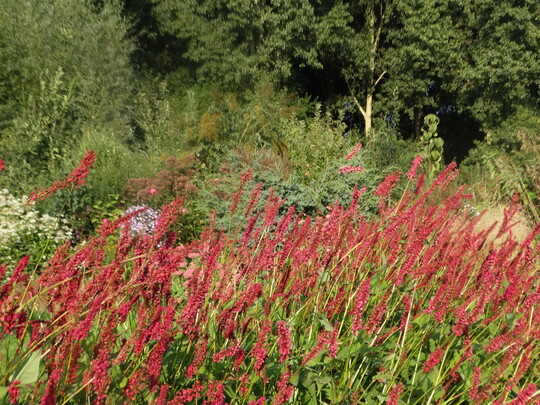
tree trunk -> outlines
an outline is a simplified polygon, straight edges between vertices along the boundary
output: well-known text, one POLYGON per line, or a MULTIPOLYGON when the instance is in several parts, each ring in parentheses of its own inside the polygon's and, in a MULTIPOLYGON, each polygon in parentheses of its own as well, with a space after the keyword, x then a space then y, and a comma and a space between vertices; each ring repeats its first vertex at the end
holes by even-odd
POLYGON ((376 80, 375 78, 376 64, 376 60, 381 32, 384 22, 384 12, 382 7, 380 11, 380 21, 378 26, 376 26, 376 15, 375 4, 368 12, 368 24, 370 45, 368 77, 365 89, 365 99, 364 108, 357 98, 348 82, 347 83, 351 95, 356 105, 364 119, 364 131, 366 142, 367 144, 373 137, 373 125, 372 121, 373 109, 373 100, 376 86, 386 73, 386 71, 382 72, 376 80))
POLYGON ((372 135, 372 107, 373 95, 373 91, 369 91, 366 96, 366 106, 364 115, 365 127, 365 133, 366 141, 369 141, 372 135))

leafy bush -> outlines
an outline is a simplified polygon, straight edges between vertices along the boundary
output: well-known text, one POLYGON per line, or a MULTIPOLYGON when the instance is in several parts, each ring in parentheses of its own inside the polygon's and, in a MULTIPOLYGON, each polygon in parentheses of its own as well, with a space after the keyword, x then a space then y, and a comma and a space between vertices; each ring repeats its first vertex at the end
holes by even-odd
POLYGON ((58 177, 63 175, 81 159, 86 150, 94 150, 99 158, 94 165, 92 171, 86 180, 85 188, 58 190, 55 196, 43 202, 43 210, 55 215, 66 213, 65 217, 69 222, 71 227, 76 233, 79 238, 94 232, 96 225, 100 225, 104 218, 115 218, 121 214, 123 207, 124 189, 127 182, 133 176, 140 176, 155 172, 153 160, 148 158, 144 152, 131 149, 109 132, 105 130, 95 130, 86 132, 79 142, 77 148, 72 151, 72 156, 64 160, 56 172, 58 177))
POLYGON ((193 90, 188 91, 184 101, 184 130, 187 135, 192 146, 196 148, 199 159, 213 171, 214 156, 217 151, 221 156, 230 148, 247 146, 261 148, 272 148, 282 155, 286 153, 287 146, 284 137, 287 130, 287 120, 304 115, 306 110, 305 101, 275 90, 269 82, 262 81, 254 89, 243 94, 225 93, 216 87, 210 91, 205 88, 197 91, 193 90))
MULTIPOLYGON (((58 249, 43 273, 33 279, 24 274, 24 258, 10 276, 2 281, 0 304, 1 385, 12 401, 55 401, 177 404, 202 400, 214 403, 386 403, 434 404, 533 403, 538 401, 538 304, 539 224, 521 244, 514 241, 511 228, 512 218, 519 208, 516 200, 505 212, 503 226, 496 238, 499 244, 485 240, 486 232, 475 233, 476 218, 460 214, 460 207, 469 197, 461 189, 437 205, 429 204, 429 197, 443 190, 457 174, 453 164, 423 189, 415 186, 418 160, 407 174, 408 187, 398 203, 389 198, 401 174, 391 174, 375 190, 381 216, 368 221, 361 213, 363 190, 357 190, 349 207, 336 204, 327 216, 314 218, 299 216, 291 209, 278 219, 281 199, 271 197, 262 211, 255 210, 257 193, 252 194, 253 203, 241 211, 246 224, 227 233, 210 226, 198 240, 178 246, 169 227, 183 208, 179 199, 163 207, 153 234, 135 238, 121 229, 130 217, 104 223, 95 236, 71 253, 64 246, 58 249), (112 259, 103 254, 103 246, 111 237, 118 241, 112 259)), ((241 209, 237 204, 243 192, 240 188, 231 199, 231 213, 241 209)))
POLYGON ((129 179, 125 188, 125 193, 127 200, 133 203, 141 203, 157 209, 179 197, 183 198, 183 213, 173 227, 177 233, 180 240, 184 242, 197 238, 202 230, 203 219, 197 202, 199 190, 196 184, 198 175, 197 166, 199 160, 192 154, 185 154, 179 158, 172 156, 165 157, 161 164, 162 168, 155 176, 129 179))
POLYGON ((136 113, 134 119, 139 131, 141 131, 139 142, 141 148, 147 150, 150 155, 155 156, 159 156, 163 154, 179 155, 188 149, 187 145, 188 137, 182 126, 186 127, 186 121, 181 119, 171 104, 169 91, 166 82, 161 82, 157 83, 153 80, 149 80, 138 93, 135 99, 135 107, 136 113))
POLYGON ((292 118, 286 121, 283 126, 283 140, 286 146, 286 155, 290 159, 294 176, 302 184, 308 184, 312 181, 318 179, 331 166, 344 155, 347 148, 352 145, 344 138, 345 126, 341 121, 334 120, 329 114, 324 115, 321 111, 320 105, 316 107, 314 116, 304 119, 292 118))
POLYGON ((540 139, 537 135, 540 131, 540 118, 533 111, 521 110, 499 128, 489 132, 484 141, 476 143, 476 147, 470 151, 467 159, 463 162, 462 169, 466 177, 476 194, 480 205, 488 207, 497 205, 505 200, 505 196, 512 195, 514 190, 518 190, 525 200, 529 213, 536 221, 540 221, 540 214, 538 210, 540 203, 540 139))

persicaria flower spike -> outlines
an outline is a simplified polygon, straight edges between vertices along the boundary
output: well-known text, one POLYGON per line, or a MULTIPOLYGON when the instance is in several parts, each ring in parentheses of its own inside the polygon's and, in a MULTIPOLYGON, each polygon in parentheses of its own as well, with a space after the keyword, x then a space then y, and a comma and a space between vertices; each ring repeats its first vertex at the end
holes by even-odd
POLYGON ((16 404, 20 396, 20 390, 19 385, 20 387, 20 381, 18 380, 13 380, 7 390, 7 391, 9 395, 11 405, 12 404, 16 404))
POLYGON ((29 198, 29 201, 43 200, 55 194, 59 190, 64 189, 72 185, 76 188, 84 184, 85 180, 89 173, 90 168, 92 167, 96 160, 96 155, 95 151, 89 150, 83 158, 78 166, 65 180, 56 182, 50 187, 41 191, 38 189, 32 192, 29 198))
POLYGON ((443 353, 443 352, 440 346, 438 346, 434 352, 433 352, 425 363, 423 367, 424 371, 427 372, 431 371, 440 361, 442 357, 443 353))
POLYGON ((360 173, 364 171, 365 170, 364 167, 360 166, 344 166, 339 169, 340 174, 341 173, 347 174, 352 173, 360 173))
POLYGON ((406 175, 409 180, 410 181, 411 181, 416 177, 418 168, 424 158, 420 155, 417 155, 413 160, 412 164, 409 170, 406 175))
POLYGON ((362 144, 360 143, 356 145, 351 152, 347 155, 345 159, 348 160, 349 160, 356 156, 356 155, 361 148, 362 146, 362 144))
POLYGON ((5 161, 1 159, 0 160, 0 171, 2 171, 4 169, 5 165, 5 161))
POLYGON ((398 402, 402 392, 403 392, 404 388, 403 384, 399 383, 394 385, 393 385, 389 393, 387 405, 398 405, 399 402, 398 402))
POLYGON ((284 362, 290 354, 291 348, 290 331, 285 322, 281 321, 278 324, 278 342, 280 357, 280 362, 284 362))

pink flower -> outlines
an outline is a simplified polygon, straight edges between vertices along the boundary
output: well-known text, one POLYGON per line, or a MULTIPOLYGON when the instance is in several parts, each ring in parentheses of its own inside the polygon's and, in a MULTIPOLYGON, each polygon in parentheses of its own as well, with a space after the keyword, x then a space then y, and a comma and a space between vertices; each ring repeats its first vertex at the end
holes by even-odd
POLYGON ((287 358, 290 353, 291 349, 290 331, 287 325, 284 321, 278 321, 278 344, 280 356, 280 362, 284 362, 287 358))
POLYGON ((292 395, 294 390, 293 386, 288 384, 289 381, 292 375, 292 371, 288 370, 281 375, 280 379, 277 383, 278 392, 274 399, 273 405, 279 405, 287 403, 292 395))
POLYGON ((360 143, 356 145, 351 152, 347 155, 345 159, 348 160, 352 159, 358 152, 361 149, 362 145, 361 143, 360 143))
POLYGON ((362 314, 364 310, 369 299, 370 293, 370 285, 371 279, 369 278, 362 282, 356 294, 353 308, 351 313, 353 320, 352 330, 355 335, 362 329, 362 314))
POLYGON ((528 403, 532 398, 536 396, 535 394, 537 389, 537 388, 534 384, 530 383, 529 383, 518 395, 516 399, 507 404, 512 405, 524 405, 528 403))
POLYGON ((8 392, 11 404, 16 404, 18 399, 20 396, 20 390, 19 388, 20 382, 19 380, 16 380, 12 381, 7 391, 8 392))
POLYGON ((438 346, 434 352, 433 352, 425 363, 423 367, 424 371, 427 372, 431 371, 440 361, 442 357, 443 353, 443 352, 440 346, 438 346))
POLYGON ((5 165, 5 161, 1 159, 0 160, 0 171, 2 171, 4 169, 5 165))
POLYGON ((341 173, 347 174, 352 173, 360 173, 364 171, 365 170, 364 167, 360 166, 344 166, 339 169, 340 174, 341 173))
POLYGON ((72 186, 76 188, 84 184, 91 168, 97 159, 95 151, 89 150, 83 158, 78 166, 65 180, 54 182, 52 186, 44 190, 37 189, 30 194, 29 201, 43 200, 55 194, 59 190, 72 186))
POLYGON ((154 188, 153 188, 149 190, 149 192, 151 195, 155 195, 157 192, 158 191, 154 188))
POLYGON ((419 155, 414 158, 411 166, 409 170, 406 175, 409 180, 410 181, 411 181, 416 177, 417 171, 418 168, 423 159, 421 155, 419 155))
POLYGON ((395 171, 387 176, 379 185, 374 193, 375 196, 383 198, 388 197, 397 184, 401 175, 400 171, 395 171))
POLYGON ((480 399, 479 392, 480 383, 481 369, 478 367, 474 367, 473 378, 472 376, 473 384, 469 393, 471 400, 475 401, 479 399, 480 399))
POLYGON ((387 405, 397 405, 402 392, 404 388, 403 384, 399 383, 394 385, 393 385, 389 393, 387 405))
POLYGON ((256 371, 260 371, 263 367, 267 354, 267 350, 265 349, 265 345, 267 337, 270 332, 272 327, 271 322, 263 320, 260 332, 259 331, 258 339, 253 348, 251 352, 251 356, 255 359, 255 364, 254 366, 256 371))

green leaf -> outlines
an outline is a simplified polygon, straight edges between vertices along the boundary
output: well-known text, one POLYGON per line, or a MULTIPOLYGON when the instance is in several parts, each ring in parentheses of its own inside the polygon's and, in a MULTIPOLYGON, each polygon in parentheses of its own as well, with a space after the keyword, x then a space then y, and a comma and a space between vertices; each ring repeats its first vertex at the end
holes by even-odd
POLYGON ((336 359, 341 360, 352 358, 358 358, 363 356, 369 351, 375 349, 368 345, 363 343, 356 342, 356 343, 342 347, 337 354, 336 359))
POLYGON ((324 327, 326 331, 330 332, 334 330, 334 328, 330 323, 326 317, 321 317, 320 320, 320 325, 324 327))
POLYGON ((314 358, 309 361, 306 365, 309 367, 314 367, 318 365, 319 364, 324 364, 323 360, 322 362, 323 356, 327 355, 326 354, 326 350, 323 350, 314 358))
POLYGON ((300 380, 300 377, 302 373, 301 369, 298 369, 293 375, 289 381, 293 386, 298 387, 298 384, 300 380))
POLYGON ((14 376, 11 380, 19 380, 21 384, 30 384, 34 383, 38 381, 40 364, 41 358, 41 353, 37 352, 32 352, 27 358, 25 362, 15 371, 14 376))
POLYGON ((417 326, 422 327, 427 324, 430 318, 430 315, 425 313, 415 318, 412 322, 412 324, 417 326))
POLYGON ((322 386, 331 384, 333 380, 332 379, 331 377, 327 376, 317 376, 313 377, 313 379, 318 385, 322 386))

